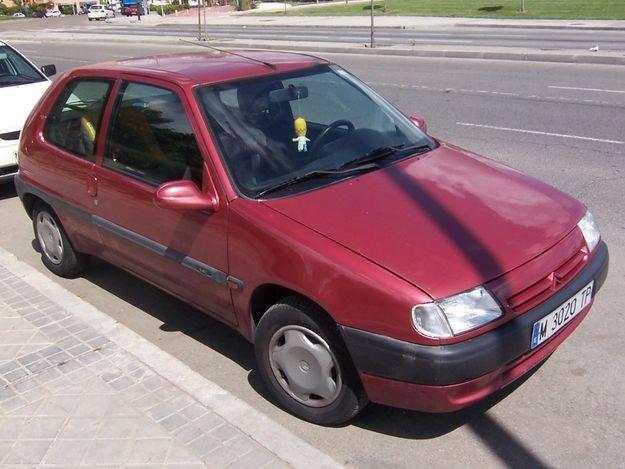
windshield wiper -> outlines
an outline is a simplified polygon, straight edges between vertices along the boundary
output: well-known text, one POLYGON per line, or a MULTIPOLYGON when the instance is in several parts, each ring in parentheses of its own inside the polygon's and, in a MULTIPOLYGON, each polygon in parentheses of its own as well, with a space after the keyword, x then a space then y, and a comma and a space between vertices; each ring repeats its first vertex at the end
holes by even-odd
POLYGON ((299 183, 308 180, 330 176, 342 175, 354 172, 366 171, 375 169, 379 169, 379 166, 374 164, 369 164, 352 168, 344 169, 339 168, 335 169, 321 170, 314 170, 284 181, 266 189, 257 194, 254 198, 258 199, 265 195, 299 183))
POLYGON ((431 145, 417 145, 407 146, 404 144, 399 144, 401 145, 380 147, 373 150, 360 157, 350 160, 340 165, 339 169, 345 168, 349 166, 359 167, 357 165, 373 162, 387 157, 388 156, 401 152, 402 153, 410 152, 412 154, 432 150, 431 145))

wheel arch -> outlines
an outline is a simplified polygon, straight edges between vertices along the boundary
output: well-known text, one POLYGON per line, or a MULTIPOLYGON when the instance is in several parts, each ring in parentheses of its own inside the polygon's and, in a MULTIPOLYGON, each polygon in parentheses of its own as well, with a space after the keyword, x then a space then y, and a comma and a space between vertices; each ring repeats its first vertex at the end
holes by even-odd
POLYGON ((49 204, 45 200, 38 196, 29 192, 27 192, 22 195, 22 202, 25 209, 29 217, 32 219, 33 209, 37 203, 41 203, 49 207, 49 204))
POLYGON ((329 312, 321 305, 316 301, 307 295, 284 286, 277 284, 268 283, 257 286, 251 296, 249 306, 250 321, 252 330, 251 339, 254 340, 254 331, 260 320, 270 307, 286 298, 295 297, 310 304, 314 309, 316 314, 320 315, 336 324, 335 320, 329 312))

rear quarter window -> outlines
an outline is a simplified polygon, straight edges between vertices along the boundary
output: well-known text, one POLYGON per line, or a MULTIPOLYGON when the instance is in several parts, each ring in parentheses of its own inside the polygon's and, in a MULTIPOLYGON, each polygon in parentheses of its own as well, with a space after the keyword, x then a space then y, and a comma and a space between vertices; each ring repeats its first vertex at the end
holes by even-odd
POLYGON ((112 81, 93 79, 77 79, 68 83, 53 107, 44 127, 44 137, 46 141, 75 155, 94 162, 99 131, 104 109, 112 87, 112 81))

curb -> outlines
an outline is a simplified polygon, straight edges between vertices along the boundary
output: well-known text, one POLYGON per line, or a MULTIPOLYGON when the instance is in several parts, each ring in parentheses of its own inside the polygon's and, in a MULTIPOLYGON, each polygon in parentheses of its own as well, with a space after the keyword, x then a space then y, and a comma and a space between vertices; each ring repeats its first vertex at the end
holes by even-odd
POLYGON ((582 31, 586 30, 591 31, 625 31, 625 27, 609 26, 587 26, 577 25, 579 26, 571 25, 527 25, 505 24, 481 24, 459 23, 453 26, 467 28, 494 28, 527 29, 537 29, 560 30, 578 30, 582 31))
MULTIPOLYGON (((584 31, 625 31, 625 27, 611 26, 540 25, 536 24, 532 25, 499 24, 463 23, 455 23, 457 24, 441 25, 452 29, 458 27, 458 28, 521 29, 571 30, 584 31)), ((271 16, 256 15, 261 18, 269 18, 265 20, 260 20, 258 25, 231 22, 225 23, 207 23, 208 27, 214 26, 227 27, 273 26, 283 28, 308 28, 312 29, 319 28, 327 28, 331 26, 321 24, 299 25, 272 24, 271 16)), ((425 30, 432 26, 411 24, 399 25, 376 25, 375 30, 425 30)), ((368 30, 371 28, 366 25, 336 25, 335 27, 342 29, 359 29, 368 30)), ((155 24, 164 28, 169 27, 196 25, 191 23, 173 23, 164 22, 155 24)))
POLYGON ((177 37, 132 36, 123 38, 111 37, 103 38, 99 36, 87 34, 56 38, 36 39, 32 37, 23 37, 7 38, 7 42, 49 43, 53 41, 72 41, 78 38, 84 43, 101 43, 104 39, 109 43, 119 43, 128 44, 132 42, 160 44, 168 44, 174 46, 195 44, 200 45, 205 44, 221 48, 244 49, 256 49, 294 51, 324 53, 332 53, 389 56, 471 59, 543 62, 612 65, 625 65, 625 55, 599 55, 529 51, 500 51, 437 49, 418 49, 378 48, 372 49, 364 47, 323 45, 312 45, 298 44, 292 46, 286 43, 276 44, 267 44, 260 41, 241 42, 227 41, 209 41, 204 43, 185 38, 185 43, 177 37))
POLYGON ((61 286, 45 275, 4 249, 0 247, 0 262, 5 268, 56 303, 81 319, 90 326, 153 369, 157 373, 216 413, 287 463, 296 468, 306 469, 310 468, 311 461, 315 461, 315 467, 326 469, 343 467, 327 455, 298 437, 259 411, 193 370, 185 364, 61 286))

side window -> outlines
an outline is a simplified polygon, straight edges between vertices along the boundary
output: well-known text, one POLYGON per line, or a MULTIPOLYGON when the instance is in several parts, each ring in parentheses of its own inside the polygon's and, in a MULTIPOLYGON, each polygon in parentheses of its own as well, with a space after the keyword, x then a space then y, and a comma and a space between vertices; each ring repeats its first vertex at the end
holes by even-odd
POLYGON ((98 135, 103 113, 112 85, 111 81, 78 79, 68 84, 55 104, 44 126, 44 138, 51 143, 76 155, 94 162, 98 135))
POLYGON ((176 93, 166 89, 154 86, 129 82, 122 87, 109 133, 109 140, 103 162, 104 166, 154 185, 169 181, 185 179, 192 180, 201 188, 203 160, 184 109, 176 93))

